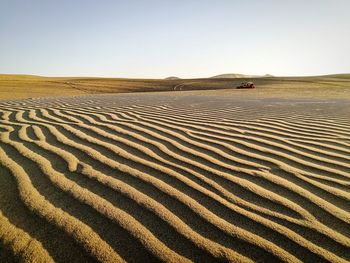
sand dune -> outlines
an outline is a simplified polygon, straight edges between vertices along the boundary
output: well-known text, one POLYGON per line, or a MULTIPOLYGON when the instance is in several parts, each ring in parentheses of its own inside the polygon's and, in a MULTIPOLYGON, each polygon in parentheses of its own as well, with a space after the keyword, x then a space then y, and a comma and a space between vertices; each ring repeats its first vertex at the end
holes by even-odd
POLYGON ((287 262, 348 262, 350 258, 350 108, 348 100, 246 99, 236 98, 225 92, 214 97, 193 93, 183 97, 177 93, 106 95, 2 101, 0 107, 0 255, 4 261, 47 262, 51 261, 62 262, 153 262, 157 261, 176 262, 258 262, 282 261, 287 262))

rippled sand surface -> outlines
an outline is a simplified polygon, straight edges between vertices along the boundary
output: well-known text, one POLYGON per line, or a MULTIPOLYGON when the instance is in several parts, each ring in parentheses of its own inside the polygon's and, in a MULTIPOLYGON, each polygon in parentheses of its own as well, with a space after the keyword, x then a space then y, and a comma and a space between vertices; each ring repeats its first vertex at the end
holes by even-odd
POLYGON ((0 105, 0 251, 1 261, 55 262, 148 262, 155 261, 178 262, 194 261, 265 262, 281 261, 290 262, 348 262, 350 256, 350 100, 287 99, 250 99, 244 96, 236 97, 227 93, 203 95, 192 92, 185 96, 172 93, 107 95, 2 101, 0 105))

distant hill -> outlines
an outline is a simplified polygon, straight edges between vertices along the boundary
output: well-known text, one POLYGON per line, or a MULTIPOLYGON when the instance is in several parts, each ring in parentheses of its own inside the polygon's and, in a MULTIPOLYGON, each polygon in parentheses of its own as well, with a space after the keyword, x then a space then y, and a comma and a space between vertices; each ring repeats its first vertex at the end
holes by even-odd
POLYGON ((181 78, 175 76, 171 76, 164 79, 167 80, 177 80, 181 78))
POLYGON ((226 74, 222 74, 211 77, 212 78, 259 78, 268 77, 272 77, 274 76, 269 74, 261 75, 249 75, 233 73, 230 73, 226 74))

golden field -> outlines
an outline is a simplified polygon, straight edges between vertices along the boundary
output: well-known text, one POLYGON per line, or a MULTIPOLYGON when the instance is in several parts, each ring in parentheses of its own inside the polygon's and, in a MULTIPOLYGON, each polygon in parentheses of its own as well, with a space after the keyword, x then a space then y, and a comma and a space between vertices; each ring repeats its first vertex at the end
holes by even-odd
POLYGON ((350 262, 350 79, 345 76, 332 76, 301 78, 270 78, 254 80, 258 87, 254 90, 232 90, 241 79, 153 80, 55 78, 2 75, 0 81, 0 249, 0 262, 271 262, 350 262), (136 93, 111 94, 131 91, 136 93))
MULTIPOLYGON (((348 98, 350 95, 350 74, 329 75, 314 77, 281 77, 224 79, 218 78, 192 79, 142 79, 108 78, 76 77, 46 77, 27 75, 12 75, 0 74, 0 99, 4 100, 9 99, 31 98, 53 96, 72 96, 94 94, 119 93, 142 92, 173 91, 233 89, 243 81, 254 81, 258 88, 251 95, 261 97, 309 97, 338 98, 348 98)), ((246 95, 248 91, 244 90, 242 94, 246 95)), ((237 90, 235 94, 241 94, 237 90)))

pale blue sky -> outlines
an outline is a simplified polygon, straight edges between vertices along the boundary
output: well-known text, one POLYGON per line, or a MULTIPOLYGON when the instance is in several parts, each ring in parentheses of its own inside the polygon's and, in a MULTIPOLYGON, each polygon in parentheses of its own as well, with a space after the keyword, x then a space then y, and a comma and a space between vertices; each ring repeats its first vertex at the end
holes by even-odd
POLYGON ((269 1, 197 0, 126 0, 122 1, 72 0, 0 0, 0 73, 15 73, 54 76, 96 76, 161 78, 173 75, 181 77, 207 77, 223 73, 231 73, 289 75, 311 75, 350 72, 350 0, 269 1))

